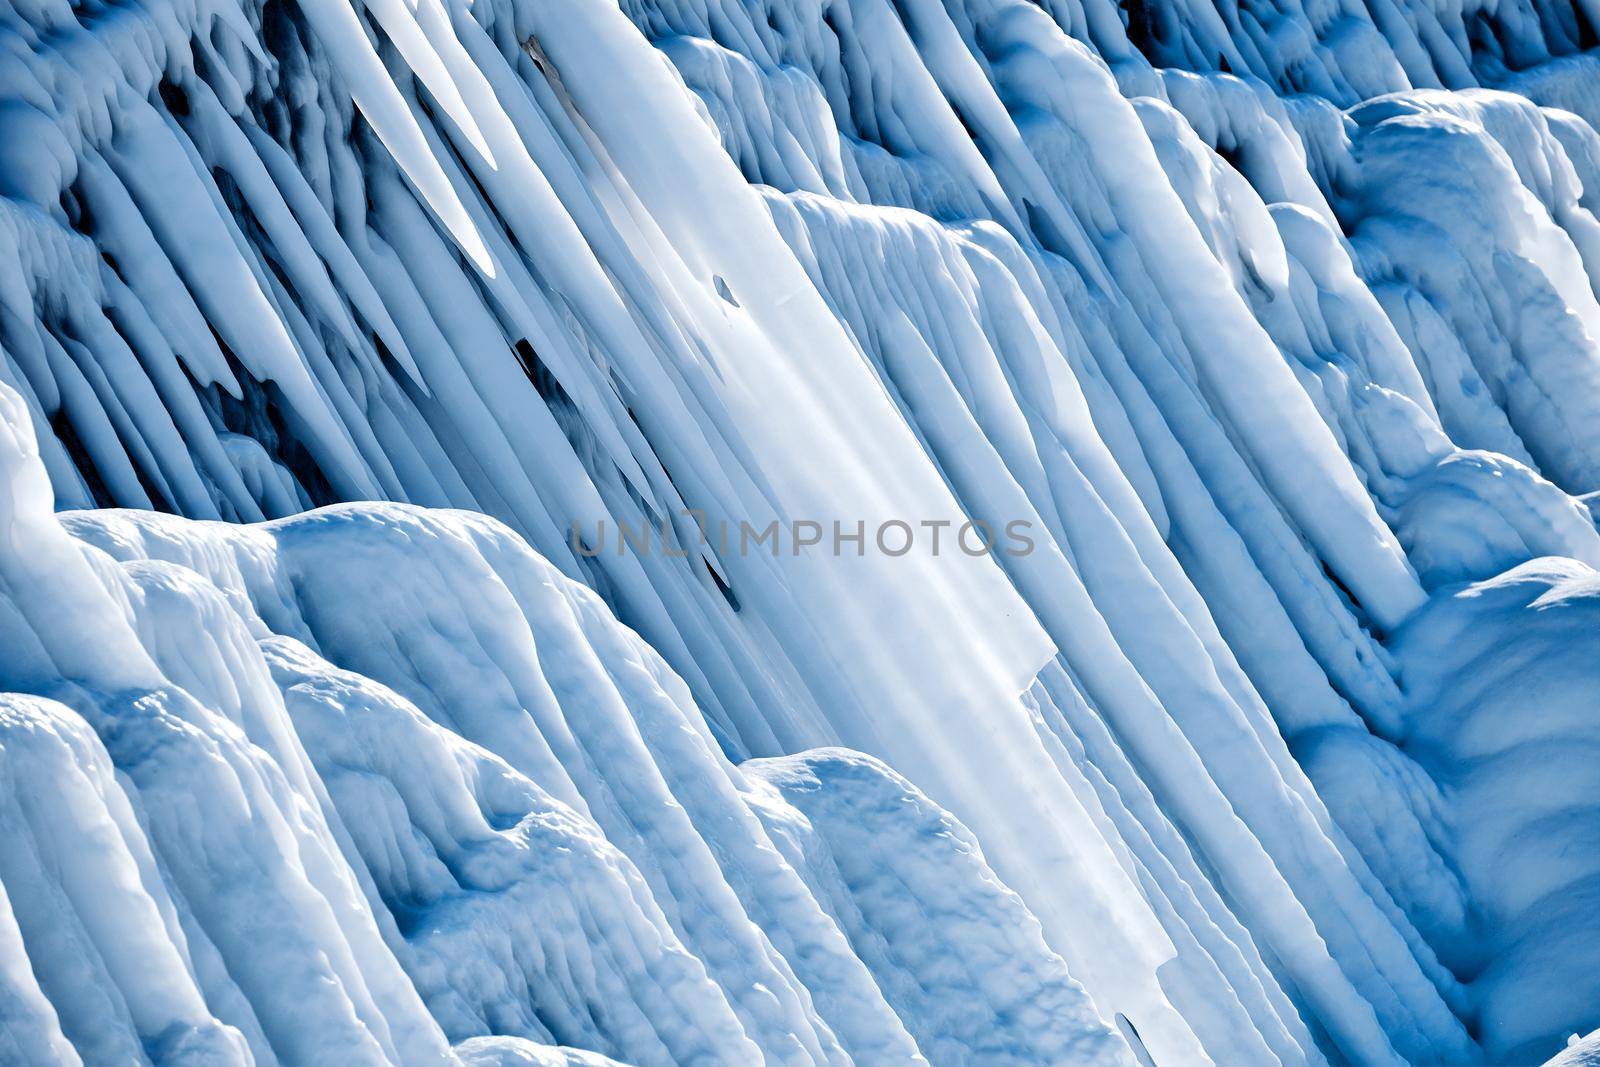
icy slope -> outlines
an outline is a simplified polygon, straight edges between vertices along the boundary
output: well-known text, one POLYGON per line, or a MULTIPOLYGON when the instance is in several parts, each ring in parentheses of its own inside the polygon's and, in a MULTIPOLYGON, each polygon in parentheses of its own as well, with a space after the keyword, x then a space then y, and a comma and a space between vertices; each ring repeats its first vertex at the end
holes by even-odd
POLYGON ((8 1060, 77 1062, 544 1063, 538 1043, 578 1045, 634 1063, 921 1063, 921 1040, 952 1062, 1000 1055, 1017 1062, 1128 1062, 1128 1047, 1106 1027, 1019 899, 996 881, 968 831, 902 779, 864 755, 802 755, 746 775, 719 754, 682 683, 588 591, 563 578, 492 519, 387 505, 348 506, 249 528, 121 512, 86 513, 57 524, 23 418, 9 424, 5 624, 4 783, 8 1060), (872 879, 855 872, 864 831, 883 856, 872 879), (951 940, 928 940, 917 917, 948 915, 951 940), (837 829, 816 805, 854 813, 837 829), (386 591, 383 605, 351 594, 351 587, 386 591), (984 1021, 1014 1015, 1028 1026, 994 1028, 984 1021), (919 888, 915 906, 886 878, 919 888))
POLYGON ((1600 539, 1583 499, 1600 489, 1600 102, 1591 10, 1558 2, 1233 4, 998 0, 559 0, 26 2, 0 10, 0 344, 14 528, 0 547, 16 840, 0 875, 10 901, 3 1036, 20 1058, 286 1061, 539 1062, 561 1043, 636 1062, 995 1062, 1526 1062, 1600 1021, 1585 875, 1597 855, 1587 807, 1586 566, 1600 566, 1600 539), (1032 551, 969 554, 957 534, 967 520, 1030 531, 1032 551), (771 522, 814 522, 820 544, 740 545, 771 522), (910 552, 887 554, 872 533, 895 520, 916 528, 910 552), (101 885, 144 919, 102 930, 101 885), (1500 869, 1506 841, 1525 843, 1525 876, 1500 869), (648 525, 656 550, 616 550, 648 525), (1575 762, 1552 773, 1535 741, 1575 762))

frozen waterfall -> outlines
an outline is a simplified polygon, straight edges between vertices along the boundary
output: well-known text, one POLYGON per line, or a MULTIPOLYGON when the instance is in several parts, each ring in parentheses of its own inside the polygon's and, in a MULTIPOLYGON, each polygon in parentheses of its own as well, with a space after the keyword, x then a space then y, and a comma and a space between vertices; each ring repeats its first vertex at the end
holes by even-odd
POLYGON ((1516 1064, 1600 1062, 1600 0, 0 0, 0 1066, 357 1065, 480 1067, 1516 1064))

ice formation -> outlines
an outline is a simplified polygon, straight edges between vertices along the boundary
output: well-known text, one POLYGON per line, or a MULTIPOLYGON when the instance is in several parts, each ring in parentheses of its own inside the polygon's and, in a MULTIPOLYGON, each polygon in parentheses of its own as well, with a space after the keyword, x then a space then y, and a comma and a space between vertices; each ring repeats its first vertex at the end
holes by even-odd
POLYGON ((0 1064, 794 1065, 1588 1063, 1600 1013, 1600 183, 1600 6, 1582 0, 245 0, 7 0, 0 27, 0 1064), (1027 530, 1029 551, 968 551, 962 530, 1027 530), (776 524, 777 543, 730 544, 723 531, 776 524), (903 554, 871 543, 891 523, 913 528, 903 554))

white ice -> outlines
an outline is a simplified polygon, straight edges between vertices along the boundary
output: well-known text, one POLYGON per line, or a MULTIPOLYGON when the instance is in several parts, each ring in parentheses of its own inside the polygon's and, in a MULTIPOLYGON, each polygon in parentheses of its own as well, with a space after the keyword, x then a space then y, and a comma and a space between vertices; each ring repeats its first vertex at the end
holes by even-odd
POLYGON ((1590 0, 1280 0, 1245 6, 1196 0, 283 0, 18 0, 0 9, 0 1062, 7 1063, 1528 1063, 1600 1025, 1595 639, 1600 553, 1600 7, 1590 0), (963 522, 1028 522, 1033 552, 969 556, 952 539, 963 522), (739 551, 737 525, 816 521, 822 545, 739 551), (869 545, 886 519, 944 532, 891 559, 869 545), (685 553, 617 551, 621 526, 670 530, 685 553), (833 522, 868 530, 865 551, 829 551, 833 522))

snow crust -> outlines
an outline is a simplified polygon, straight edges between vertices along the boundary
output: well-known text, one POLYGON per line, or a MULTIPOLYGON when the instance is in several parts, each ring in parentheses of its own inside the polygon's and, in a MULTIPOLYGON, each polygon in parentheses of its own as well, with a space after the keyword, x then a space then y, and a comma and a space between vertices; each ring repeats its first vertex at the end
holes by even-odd
POLYGON ((55 1063, 1529 1063, 1599 1023, 1594 667, 1600 412, 1600 7, 1543 0, 1111 4, 1110 0, 318 0, 136 0, 103 6, 20 0, 0 13, 0 1062, 55 1063), (735 551, 700 530, 798 520, 943 528, 944 552, 735 551), (950 543, 963 522, 1028 523, 1033 551, 969 555, 950 543), (686 553, 586 551, 600 525, 669 528, 686 553))

